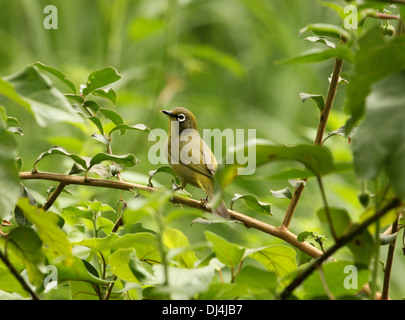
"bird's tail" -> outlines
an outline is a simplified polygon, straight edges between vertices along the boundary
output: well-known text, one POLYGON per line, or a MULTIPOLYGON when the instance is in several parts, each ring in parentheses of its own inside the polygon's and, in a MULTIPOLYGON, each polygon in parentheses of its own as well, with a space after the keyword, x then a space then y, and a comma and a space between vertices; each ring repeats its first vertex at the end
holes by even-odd
MULTIPOLYGON (((214 208, 212 208, 212 213, 228 219, 230 218, 230 215, 226 206, 223 200, 221 198, 221 201, 219 205, 214 208)), ((204 186, 203 189, 206 193, 209 199, 209 200, 213 200, 213 193, 212 186, 204 186)))

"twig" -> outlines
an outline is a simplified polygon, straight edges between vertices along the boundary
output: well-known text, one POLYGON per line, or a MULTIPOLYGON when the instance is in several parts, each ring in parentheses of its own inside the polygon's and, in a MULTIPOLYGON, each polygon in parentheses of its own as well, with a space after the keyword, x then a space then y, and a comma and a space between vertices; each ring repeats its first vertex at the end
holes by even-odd
POLYGON ((66 185, 65 183, 61 182, 56 188, 45 204, 43 206, 44 211, 46 211, 51 207, 58 197, 63 191, 66 185))
POLYGON ((14 267, 5 255, 0 251, 0 258, 6 266, 25 290, 29 293, 33 300, 41 300, 37 293, 33 291, 26 281, 14 267))
MULTIPOLYGON (((387 300, 388 298, 392 266, 393 262, 396 239, 394 239, 394 241, 389 244, 389 248, 388 250, 384 273, 383 288, 381 298, 381 300, 387 300)), ((398 227, 399 215, 392 225, 392 229, 391 234, 395 234, 398 229, 398 227)))
MULTIPOLYGON (((87 181, 84 177, 45 172, 20 172, 19 175, 20 179, 25 180, 43 180, 63 182, 67 185, 71 184, 98 187, 112 188, 113 189, 130 190, 137 189, 149 192, 162 192, 161 190, 143 185, 131 183, 124 181, 109 180, 93 178, 87 178, 87 181)), ((281 239, 287 242, 298 249, 312 257, 316 258, 322 255, 322 251, 319 250, 306 242, 301 242, 297 240, 297 236, 291 232, 286 228, 282 226, 278 227, 273 226, 233 210, 228 210, 232 218, 241 222, 246 226, 256 229, 281 239)), ((211 208, 208 206, 202 206, 201 201, 176 195, 170 200, 174 203, 181 204, 194 208, 209 212, 211 212, 211 208)))
POLYGON ((364 221, 350 232, 343 236, 338 239, 339 240, 321 256, 312 262, 310 266, 302 272, 284 289, 280 295, 280 299, 286 299, 294 290, 298 286, 319 266, 331 256, 335 252, 355 237, 363 232, 369 225, 373 223, 387 213, 388 211, 401 205, 401 201, 395 197, 393 200, 386 205, 381 209, 377 211, 374 215, 364 221))
MULTIPOLYGON (((337 89, 339 82, 339 78, 342 70, 343 60, 339 59, 336 59, 332 76, 328 90, 324 108, 321 114, 316 136, 314 143, 318 145, 322 145, 323 137, 326 127, 333 102, 337 89)), ((288 228, 290 224, 296 208, 306 184, 307 183, 303 183, 296 189, 293 195, 286 212, 282 225, 283 227, 288 228)), ((308 179, 302 179, 306 182, 308 179)))

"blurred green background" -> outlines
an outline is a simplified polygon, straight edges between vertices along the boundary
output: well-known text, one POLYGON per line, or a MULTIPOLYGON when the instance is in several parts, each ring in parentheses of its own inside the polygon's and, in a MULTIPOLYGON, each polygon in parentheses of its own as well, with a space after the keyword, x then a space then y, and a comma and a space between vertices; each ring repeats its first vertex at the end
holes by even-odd
MULTIPOLYGON (((188 107, 195 114, 200 128, 256 129, 256 136, 280 144, 312 143, 314 139, 320 113, 311 100, 303 104, 299 97, 300 92, 326 94, 333 61, 311 64, 294 64, 286 65, 276 63, 322 44, 309 43, 297 34, 300 29, 310 23, 340 23, 337 14, 313 0, 90 0, 48 1, 36 0, 0 0, 0 76, 12 74, 37 61, 60 69, 78 86, 85 82, 90 71, 113 65, 123 77, 113 86, 119 96, 117 106, 101 101, 104 107, 112 108, 121 114, 128 124, 144 123, 151 128, 167 128, 167 119, 157 111, 180 106, 188 107), (58 11, 58 29, 44 29, 43 21, 49 15, 43 12, 46 5, 55 5, 58 11)), ((59 123, 44 128, 39 126, 30 114, 9 102, 2 101, 9 116, 17 116, 26 135, 18 138, 20 156, 24 159, 22 171, 29 171, 38 155, 53 145, 59 145, 72 152, 89 157, 105 147, 90 137, 96 128, 88 125, 59 123)), ((228 204, 234 193, 250 193, 272 204, 273 217, 257 215, 238 201, 233 208, 271 224, 280 225, 289 199, 275 199, 269 191, 289 187, 288 181, 267 178, 281 171, 298 166, 293 163, 275 163, 258 169, 254 175, 239 178, 226 190, 225 199, 228 204)), ((228 240, 250 247, 256 247, 281 241, 253 230, 229 226, 189 225, 196 216, 191 209, 184 208, 182 215, 171 220, 172 225, 183 230, 192 242, 203 241, 205 229, 222 230, 228 240)), ((148 162, 147 153, 152 143, 143 132, 129 132, 124 136, 115 135, 112 146, 114 154, 134 153, 140 160, 140 164, 124 172, 124 179, 147 184, 149 171, 158 168, 148 162)), ((342 174, 325 177, 325 183, 329 204, 347 209, 355 221, 363 211, 357 199, 358 184, 351 170, 342 174)), ((327 230, 320 225, 315 212, 323 206, 316 181, 309 180, 290 228, 296 234, 304 230, 315 231, 330 237, 327 230)), ((72 187, 74 197, 64 196, 58 199, 57 208, 91 199, 115 204, 119 197, 118 191, 72 187)), ((342 109, 345 87, 340 85, 326 132, 342 127, 347 117, 342 109)), ((343 137, 333 137, 326 144, 337 161, 351 161, 350 146, 343 137)), ((38 170, 67 173, 73 163, 56 156, 42 160, 38 170)), ((44 201, 49 183, 32 181, 25 183, 39 202, 44 201)), ((404 282, 394 278, 392 286, 392 298, 400 298, 400 291, 404 292, 404 282)), ((156 183, 169 187, 171 177, 162 173, 155 178, 156 183)), ((394 262, 393 276, 399 278, 399 271, 405 267, 399 256, 394 262)), ((197 199, 204 197, 201 191, 189 186, 188 190, 197 199)), ((343 257, 349 253, 343 250, 336 255, 343 257)), ((66 88, 55 80, 56 84, 66 93, 66 88)), ((344 65, 343 77, 351 65, 344 65)), ((134 200, 127 194, 129 204, 134 200)))

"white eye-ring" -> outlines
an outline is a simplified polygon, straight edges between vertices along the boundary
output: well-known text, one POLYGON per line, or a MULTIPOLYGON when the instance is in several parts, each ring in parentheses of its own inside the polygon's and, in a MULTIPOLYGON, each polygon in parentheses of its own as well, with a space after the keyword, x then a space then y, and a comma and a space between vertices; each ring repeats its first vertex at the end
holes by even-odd
POLYGON ((184 114, 180 114, 177 116, 177 120, 180 122, 184 122, 186 119, 185 115, 184 114))

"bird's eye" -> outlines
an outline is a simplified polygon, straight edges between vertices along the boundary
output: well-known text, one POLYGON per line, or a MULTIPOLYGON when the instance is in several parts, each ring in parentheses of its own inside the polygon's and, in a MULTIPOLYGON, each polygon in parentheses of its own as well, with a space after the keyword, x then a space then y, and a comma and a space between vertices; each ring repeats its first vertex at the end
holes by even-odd
POLYGON ((180 122, 184 122, 186 119, 185 115, 184 114, 180 114, 177 116, 177 120, 180 122))

